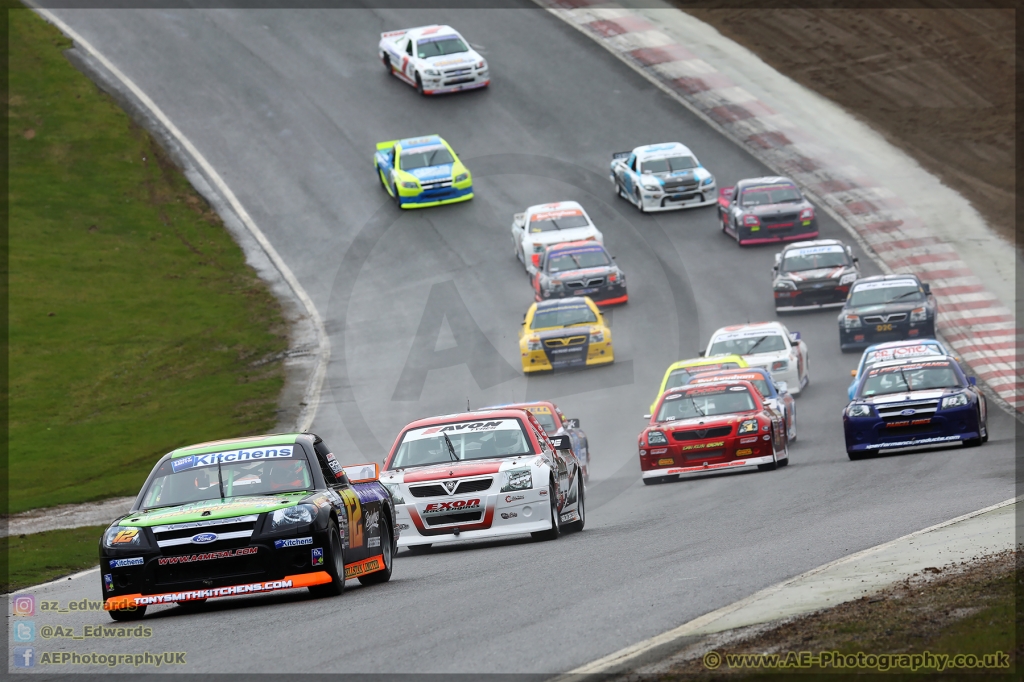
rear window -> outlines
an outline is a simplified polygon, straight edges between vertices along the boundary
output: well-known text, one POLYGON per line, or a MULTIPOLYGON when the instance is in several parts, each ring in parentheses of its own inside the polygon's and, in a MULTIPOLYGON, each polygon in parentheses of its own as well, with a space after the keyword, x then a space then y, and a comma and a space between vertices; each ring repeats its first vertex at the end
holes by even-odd
POLYGON ((518 456, 533 454, 533 449, 520 420, 500 418, 453 422, 406 431, 388 468, 393 469, 441 464, 459 461, 518 456))

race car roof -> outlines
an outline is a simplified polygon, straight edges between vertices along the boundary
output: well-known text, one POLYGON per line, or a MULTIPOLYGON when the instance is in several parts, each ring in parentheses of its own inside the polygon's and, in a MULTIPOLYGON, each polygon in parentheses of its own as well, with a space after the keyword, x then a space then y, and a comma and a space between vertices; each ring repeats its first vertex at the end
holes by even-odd
POLYGON ((479 408, 473 411, 494 411, 502 409, 517 409, 528 410, 535 407, 545 407, 552 411, 557 411, 557 407, 550 401, 533 401, 531 402, 513 403, 497 405, 479 408))
POLYGON ((435 425, 466 421, 471 422, 483 419, 492 419, 503 418, 508 419, 523 418, 526 414, 528 419, 533 418, 526 409, 506 408, 489 411, 488 417, 482 417, 480 412, 474 411, 448 414, 420 419, 409 423, 401 431, 399 436, 406 431, 435 425))
MULTIPOLYGON (((759 393, 752 383, 746 380, 734 379, 736 380, 727 380, 704 383, 690 383, 683 386, 677 387, 667 390, 664 394, 665 397, 675 394, 690 392, 699 392, 705 390, 710 390, 715 387, 742 385, 757 394, 759 393)), ((714 415, 714 417, 721 417, 726 415, 714 415)))
POLYGON ((893 274, 879 275, 861 278, 857 280, 857 284, 859 285, 867 283, 909 279, 920 283, 919 279, 915 274, 909 273, 903 274, 893 274))
POLYGON ((633 151, 641 161, 657 158, 684 155, 693 156, 692 152, 689 148, 682 144, 677 142, 670 142, 640 146, 634 149, 633 151))
POLYGON ((747 363, 741 356, 733 354, 721 354, 712 356, 694 358, 678 361, 669 366, 668 370, 669 372, 689 367, 695 367, 728 363, 736 363, 742 368, 746 367, 747 363))
POLYGON ((403 151, 407 151, 411 149, 432 147, 433 146, 443 146, 443 140, 437 134, 419 137, 400 139, 397 143, 402 147, 403 151))
POLYGON ((577 201, 563 201, 531 206, 526 209, 526 213, 529 214, 549 212, 576 209, 583 211, 582 207, 577 201))
POLYGON ((447 25, 438 25, 434 24, 382 33, 382 38, 389 38, 395 40, 406 37, 415 39, 425 35, 436 35, 451 34, 460 35, 453 28, 447 25))
POLYGON ((747 368, 736 368, 716 370, 709 371, 696 374, 691 380, 691 382, 698 383, 709 383, 713 381, 717 381, 721 377, 723 381, 728 380, 736 381, 730 377, 743 377, 755 374, 760 376, 767 381, 772 382, 770 371, 762 367, 749 367, 747 368))
POLYGON ((535 303, 537 311, 564 308, 568 309, 571 308, 587 307, 585 301, 590 300, 587 296, 582 297, 559 299, 549 299, 535 303))
POLYGON ((785 331, 781 323, 771 321, 767 322, 762 322, 728 326, 718 329, 712 335, 712 339, 721 335, 728 334, 744 333, 748 332, 752 333, 768 333, 773 334, 786 335, 785 331))
POLYGON ((780 176, 764 176, 766 177, 744 179, 739 181, 736 186, 737 191, 753 186, 788 185, 797 186, 791 179, 780 176))
POLYGON ((937 339, 905 339, 905 340, 885 342, 870 346, 863 352, 866 354, 874 351, 905 347, 912 347, 922 345, 933 345, 942 348, 942 344, 937 339))
POLYGON ((814 240, 794 242, 785 246, 783 249, 783 253, 793 250, 807 248, 831 246, 836 246, 845 247, 842 241, 835 239, 821 239, 819 240, 814 240))
POLYGON ((560 242, 546 247, 550 256, 562 251, 574 251, 582 248, 606 251, 603 245, 593 240, 578 240, 569 242, 560 242))
POLYGON ((189 455, 204 454, 221 450, 236 448, 254 448, 295 443, 304 434, 296 433, 289 434, 272 434, 205 442, 176 449, 170 453, 171 458, 175 458, 189 455))

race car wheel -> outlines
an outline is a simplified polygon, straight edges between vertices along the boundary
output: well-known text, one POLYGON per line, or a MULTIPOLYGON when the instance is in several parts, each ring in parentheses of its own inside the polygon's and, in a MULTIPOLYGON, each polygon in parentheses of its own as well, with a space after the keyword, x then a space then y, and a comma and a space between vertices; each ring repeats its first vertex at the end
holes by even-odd
POLYGON ((185 613, 194 613, 200 611, 206 603, 207 599, 198 599, 200 600, 177 601, 176 604, 181 611, 185 613))
POLYGON ((643 205, 642 200, 641 194, 639 188, 634 188, 634 202, 636 206, 641 213, 645 213, 645 209, 643 205))
POLYGON ((415 80, 417 93, 418 92, 421 96, 425 96, 424 88, 423 87, 422 80, 419 74, 417 72, 415 80))
POLYGON ((385 518, 381 520, 382 530, 387 532, 382 533, 381 544, 381 552, 384 569, 358 578, 359 582, 364 585, 380 584, 389 581, 392 575, 393 547, 394 542, 393 537, 388 520, 385 518))
POLYGON ((384 55, 383 59, 383 63, 387 71, 388 75, 392 75, 393 71, 391 61, 389 55, 384 55))
MULTIPOLYGON (((771 471, 777 469, 779 465, 778 457, 774 450, 774 445, 773 448, 773 461, 769 463, 763 464, 758 465, 758 470, 763 471, 771 471)), ((774 441, 774 433, 772 433, 772 441, 774 441)))
POLYGON ((561 527, 560 516, 557 507, 557 489, 552 481, 549 485, 549 495, 551 521, 552 525, 550 529, 546 531, 533 532, 531 535, 534 539, 544 541, 557 539, 560 535, 561 527))
POLYGON ((146 613, 147 607, 145 606, 138 606, 133 610, 126 609, 120 610, 112 610, 108 611, 111 618, 116 621, 130 621, 142 619, 146 613))
POLYGON ((579 516, 579 520, 571 523, 566 526, 566 531, 571 532, 577 532, 582 531, 585 525, 585 487, 580 473, 577 474, 578 498, 578 504, 577 511, 579 516))
POLYGON ((426 544, 412 545, 407 547, 408 553, 413 554, 421 554, 426 552, 431 546, 431 544, 426 544))
POLYGON ((784 451, 784 455, 782 459, 777 459, 777 466, 780 468, 789 465, 788 440, 787 438, 787 443, 784 451))
POLYGON ((332 580, 328 583, 309 587, 309 591, 316 597, 338 596, 343 592, 345 584, 344 554, 337 522, 331 519, 328 529, 329 539, 324 558, 326 569, 332 580))
POLYGON ((857 461, 865 458, 869 455, 864 452, 859 452, 847 451, 848 457, 851 461, 857 461))
POLYGON ((793 423, 792 430, 792 434, 789 438, 789 442, 796 442, 798 433, 797 428, 797 418, 795 401, 793 407, 792 419, 793 423))

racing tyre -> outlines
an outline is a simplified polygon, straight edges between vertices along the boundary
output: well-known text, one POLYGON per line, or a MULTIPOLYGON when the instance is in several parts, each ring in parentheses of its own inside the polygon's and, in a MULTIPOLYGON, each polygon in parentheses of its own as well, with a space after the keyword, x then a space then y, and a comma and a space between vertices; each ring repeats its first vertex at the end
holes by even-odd
POLYGON ((383 63, 386 69, 389 76, 393 74, 392 64, 389 56, 385 55, 383 58, 383 63))
POLYGON ((132 610, 127 609, 119 610, 112 610, 108 611, 111 618, 116 621, 130 621, 142 619, 146 613, 147 607, 145 606, 139 606, 132 610))
POLYGON ((407 547, 408 553, 413 554, 421 554, 425 553, 431 546, 431 544, 426 544, 412 545, 407 547))
POLYGON ((416 91, 422 96, 426 96, 423 88, 422 80, 418 72, 415 79, 416 85, 416 91))
POLYGON ((358 578, 359 582, 364 585, 371 585, 384 583, 389 581, 392 575, 393 549, 394 542, 389 521, 385 518, 381 522, 385 532, 381 544, 381 552, 384 569, 358 578))
POLYGON ((530 533, 534 539, 543 541, 554 540, 558 538, 560 534, 561 528, 560 516, 557 507, 557 489, 552 481, 549 485, 549 495, 550 511, 552 523, 552 529, 530 533))
POLYGON ((202 610, 207 600, 205 599, 200 599, 198 600, 180 601, 175 603, 181 611, 185 613, 195 613, 202 610))
POLYGON ((847 451, 848 457, 851 461, 856 461, 861 460, 867 457, 867 453, 859 452, 847 451))
POLYGON ((777 465, 779 468, 787 466, 789 463, 788 440, 784 452, 784 457, 781 459, 777 459, 777 465))
POLYGON ((645 209, 643 205, 642 198, 639 188, 634 189, 634 201, 637 208, 641 213, 645 213, 645 209))
POLYGON ((328 528, 329 542, 324 558, 327 571, 332 579, 330 583, 312 586, 308 588, 313 596, 320 597, 338 596, 343 592, 345 583, 344 555, 339 530, 336 522, 331 520, 328 528))
POLYGON ((566 526, 566 532, 578 532, 582 531, 585 525, 585 487, 581 478, 581 474, 577 473, 578 499, 578 506, 577 511, 579 515, 579 520, 571 523, 566 526))
MULTIPOLYGON (((777 469, 779 466, 779 462, 777 454, 774 451, 774 445, 773 447, 773 453, 774 461, 765 464, 761 464, 757 467, 759 471, 771 471, 777 469)), ((774 441, 774 434, 772 434, 773 438, 774 441)), ((787 455, 788 458, 788 452, 787 455)))

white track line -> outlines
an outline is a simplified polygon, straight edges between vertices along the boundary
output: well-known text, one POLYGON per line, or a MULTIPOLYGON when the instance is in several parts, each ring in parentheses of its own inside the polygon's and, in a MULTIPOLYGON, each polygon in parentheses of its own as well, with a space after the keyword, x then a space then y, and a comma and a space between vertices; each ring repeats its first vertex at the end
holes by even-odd
POLYGON ((238 217, 258 243, 305 308, 316 329, 318 344, 317 362, 303 397, 304 406, 298 417, 296 427, 297 431, 307 431, 311 426, 317 411, 330 353, 330 344, 322 319, 311 299, 290 269, 226 183, 200 152, 146 93, 142 90, 116 66, 78 33, 47 9, 33 6, 34 11, 58 28, 105 67, 133 94, 183 147, 230 205, 238 217))
POLYGON ((790 579, 764 589, 743 599, 699 617, 673 629, 625 648, 553 678, 551 682, 580 682, 580 676, 607 673, 642 656, 654 649, 671 643, 684 637, 698 633, 701 628, 727 615, 777 592, 794 583, 839 565, 845 564, 918 536, 934 531, 1024 500, 1024 495, 972 512, 830 562, 790 579))

